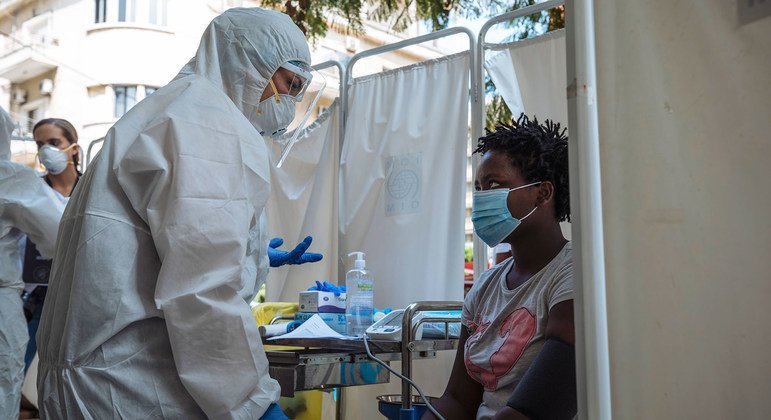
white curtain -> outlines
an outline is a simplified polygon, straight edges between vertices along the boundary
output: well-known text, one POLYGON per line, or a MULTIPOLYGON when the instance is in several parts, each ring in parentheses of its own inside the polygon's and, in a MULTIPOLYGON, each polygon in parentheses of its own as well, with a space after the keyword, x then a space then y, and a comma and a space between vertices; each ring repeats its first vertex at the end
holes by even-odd
POLYGON ((530 117, 537 116, 540 122, 547 118, 560 123, 563 127, 567 127, 566 72, 565 30, 559 30, 535 38, 507 44, 504 50, 493 54, 485 63, 485 68, 515 118, 523 111, 530 117))
POLYGON ((598 104, 613 417, 648 419, 767 419, 771 412, 771 326, 771 222, 771 164, 771 43, 771 16, 742 26, 738 19, 737 2, 718 0, 649 1, 618 0, 595 5, 595 24, 598 104))
POLYGON ((467 52, 355 80, 350 87, 348 113, 341 162, 341 203, 340 214, 342 238, 341 256, 353 251, 365 251, 367 264, 375 279, 375 306, 400 308, 418 300, 462 300, 466 169, 466 149, 468 141, 468 105, 469 57, 467 52))
MULTIPOLYGON (((337 279, 338 240, 337 193, 339 166, 339 101, 335 101, 313 124, 305 128, 281 168, 271 168, 271 195, 268 204, 268 230, 270 237, 282 237, 285 241, 282 249, 290 250, 308 235, 314 238, 309 251, 324 254, 322 261, 313 264, 289 265, 270 269, 267 282, 266 301, 276 301, 297 302, 299 292, 314 284, 314 280, 327 280, 335 283, 337 279)), ((272 152, 277 156, 280 152, 279 145, 274 143, 272 152)))

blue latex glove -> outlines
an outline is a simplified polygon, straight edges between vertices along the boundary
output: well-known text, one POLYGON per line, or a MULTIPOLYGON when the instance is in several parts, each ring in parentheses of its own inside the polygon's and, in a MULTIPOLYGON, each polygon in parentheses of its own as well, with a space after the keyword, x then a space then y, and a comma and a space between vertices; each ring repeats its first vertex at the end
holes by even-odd
POLYGON ((270 242, 268 248, 268 254, 270 265, 270 267, 279 267, 288 264, 293 264, 293 265, 319 261, 323 258, 322 254, 305 252, 309 247, 312 241, 312 236, 307 236, 304 240, 297 245, 293 250, 288 252, 276 249, 284 243, 283 238, 273 238, 270 242))
POLYGON ((342 293, 346 292, 346 286, 338 286, 327 281, 322 282, 318 281, 315 281, 316 285, 308 288, 309 291, 318 291, 331 292, 338 296, 342 293))
POLYGON ((260 420, 288 420, 288 418, 282 410, 280 406, 276 403, 272 403, 268 408, 264 414, 260 418, 260 420))

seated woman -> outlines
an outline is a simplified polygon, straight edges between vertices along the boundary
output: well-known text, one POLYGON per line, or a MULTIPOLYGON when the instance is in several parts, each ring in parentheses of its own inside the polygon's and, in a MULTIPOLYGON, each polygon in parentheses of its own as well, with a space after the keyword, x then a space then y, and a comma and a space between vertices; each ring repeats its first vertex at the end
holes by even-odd
MULTIPOLYGON (((564 238, 558 222, 570 221, 567 138, 560 126, 549 121, 542 125, 523 114, 514 125, 500 125, 497 130, 479 139, 475 153, 483 154, 476 175, 472 211, 472 221, 477 235, 492 248, 502 242, 510 243, 512 256, 488 270, 474 284, 465 299, 462 317, 463 327, 455 363, 445 392, 434 406, 446 419, 504 419, 551 419, 572 418, 576 413, 573 307, 573 283, 571 243, 564 238)), ((429 411, 424 418, 434 418, 429 411)))

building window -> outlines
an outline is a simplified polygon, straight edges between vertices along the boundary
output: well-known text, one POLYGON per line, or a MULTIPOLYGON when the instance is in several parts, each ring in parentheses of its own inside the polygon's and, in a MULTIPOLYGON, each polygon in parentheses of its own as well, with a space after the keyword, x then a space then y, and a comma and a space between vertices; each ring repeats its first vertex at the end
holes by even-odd
MULTIPOLYGON (((126 0, 118 0, 118 22, 125 22, 126 20, 126 0)), ((133 0, 131 3, 132 3, 133 6, 133 0)))
MULTIPOLYGON (((159 20, 159 3, 162 3, 157 0, 149 0, 148 15, 148 23, 157 25, 162 24, 159 20)), ((162 23, 165 24, 165 22, 162 23)))
POLYGON ((96 0, 96 23, 111 22, 125 22, 141 24, 166 25, 167 4, 169 0, 96 0))
POLYGON ((115 94, 115 100, 114 117, 119 118, 123 115, 136 104, 136 93, 137 87, 135 86, 115 86, 113 87, 115 94))
POLYGON ((145 97, 149 96, 157 90, 157 87, 145 86, 145 97))
POLYGON ((101 23, 106 21, 106 4, 107 0, 96 0, 96 11, 95 22, 97 23, 101 23))
POLYGON ((27 116, 26 114, 27 122, 26 133, 33 133, 34 126, 38 120, 42 119, 41 114, 41 109, 32 109, 27 111, 27 116))

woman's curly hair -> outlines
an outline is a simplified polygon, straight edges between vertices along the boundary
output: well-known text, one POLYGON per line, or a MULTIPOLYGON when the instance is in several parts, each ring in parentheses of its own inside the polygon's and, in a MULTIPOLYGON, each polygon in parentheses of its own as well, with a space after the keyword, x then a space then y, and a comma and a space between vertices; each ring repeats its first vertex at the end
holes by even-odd
POLYGON ((569 177, 568 164, 568 138, 565 134, 566 128, 561 129, 560 124, 547 119, 544 124, 540 124, 536 118, 531 119, 523 113, 513 124, 499 123, 493 132, 488 131, 486 135, 480 138, 474 153, 484 154, 489 151, 497 151, 505 153, 511 160, 512 164, 519 169, 526 182, 550 181, 555 187, 555 216, 558 221, 570 221, 569 177))

